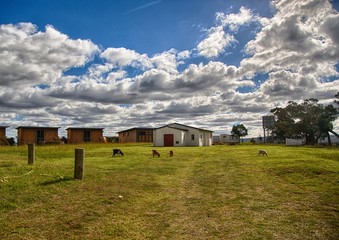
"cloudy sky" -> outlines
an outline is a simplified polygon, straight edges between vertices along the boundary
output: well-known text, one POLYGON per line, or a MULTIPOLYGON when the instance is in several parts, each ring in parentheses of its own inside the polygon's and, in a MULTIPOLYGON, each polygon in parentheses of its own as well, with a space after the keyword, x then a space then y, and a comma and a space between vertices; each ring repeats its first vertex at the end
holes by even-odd
MULTIPOLYGON (((217 133, 229 133, 234 124, 242 122, 249 130, 249 137, 263 135, 261 117, 277 106, 284 107, 289 100, 300 101, 310 98, 318 98, 323 104, 333 103, 335 94, 339 91, 339 1, 317 0, 116 0, 57 0, 53 1, 35 0, 2 0, 0 12, 0 125, 11 125, 7 135, 16 136, 15 126, 61 126, 59 135, 64 136, 66 127, 103 127, 105 136, 111 136, 124 129, 135 127, 159 127, 168 123, 175 122, 213 130, 217 133)), ((337 121, 335 129, 339 130, 337 121)))

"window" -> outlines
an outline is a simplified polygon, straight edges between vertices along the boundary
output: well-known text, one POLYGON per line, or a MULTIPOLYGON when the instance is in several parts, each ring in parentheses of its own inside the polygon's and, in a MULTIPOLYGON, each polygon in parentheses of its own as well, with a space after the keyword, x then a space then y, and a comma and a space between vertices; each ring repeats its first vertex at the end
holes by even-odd
POLYGON ((42 129, 38 129, 36 135, 37 133, 36 138, 36 140, 38 144, 43 143, 45 141, 44 136, 44 130, 42 129))
POLYGON ((138 129, 140 130, 137 130, 137 136, 138 134, 137 141, 140 142, 153 142, 153 130, 142 129, 138 129))
POLYGON ((139 136, 145 136, 146 135, 146 131, 144 130, 139 130, 138 133, 139 136))
POLYGON ((191 136, 191 140, 194 141, 195 139, 195 135, 193 133, 191 136))
POLYGON ((90 131, 86 130, 84 132, 84 142, 90 142, 91 138, 91 136, 90 131))

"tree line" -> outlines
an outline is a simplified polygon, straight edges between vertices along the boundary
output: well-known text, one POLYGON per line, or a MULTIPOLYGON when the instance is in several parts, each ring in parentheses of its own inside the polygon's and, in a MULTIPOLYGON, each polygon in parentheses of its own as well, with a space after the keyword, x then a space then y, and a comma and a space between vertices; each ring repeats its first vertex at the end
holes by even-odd
MULTIPOLYGON (((337 108, 331 104, 327 105, 320 104, 317 99, 308 99, 299 104, 293 101, 289 101, 287 106, 284 108, 276 107, 270 111, 276 116, 275 128, 272 130, 277 139, 294 138, 306 138, 306 144, 315 145, 320 138, 327 138, 330 145, 331 143, 330 132, 339 138, 339 136, 333 129, 333 123, 337 118, 339 113, 337 108)), ((335 98, 339 98, 339 93, 337 93, 335 98)), ((338 104, 338 100, 333 103, 338 104)))
MULTIPOLYGON (((320 138, 327 138, 329 146, 331 143, 330 132, 338 138, 339 138, 339 134, 333 130, 333 123, 337 118, 339 113, 338 108, 331 104, 327 105, 320 104, 318 99, 310 98, 299 104, 293 101, 289 101, 287 106, 283 108, 281 107, 277 107, 270 110, 270 111, 275 117, 275 125, 271 130, 275 140, 283 141, 287 138, 306 138, 306 144, 312 145, 317 144, 320 138)), ((247 135, 248 131, 243 124, 238 124, 233 126, 232 133, 241 137, 247 135)), ((334 104, 339 106, 339 91, 335 96, 334 104)))

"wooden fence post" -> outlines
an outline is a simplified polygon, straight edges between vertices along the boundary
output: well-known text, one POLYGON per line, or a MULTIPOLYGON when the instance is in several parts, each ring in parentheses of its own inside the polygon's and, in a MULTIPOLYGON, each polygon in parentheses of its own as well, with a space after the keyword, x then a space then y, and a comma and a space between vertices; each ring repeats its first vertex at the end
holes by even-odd
POLYGON ((28 164, 32 165, 33 163, 34 165, 35 157, 35 144, 33 143, 29 143, 28 146, 28 164))
POLYGON ((79 149, 76 148, 75 151, 75 157, 74 174, 74 178, 76 179, 83 180, 84 178, 84 166, 85 150, 83 148, 79 149))

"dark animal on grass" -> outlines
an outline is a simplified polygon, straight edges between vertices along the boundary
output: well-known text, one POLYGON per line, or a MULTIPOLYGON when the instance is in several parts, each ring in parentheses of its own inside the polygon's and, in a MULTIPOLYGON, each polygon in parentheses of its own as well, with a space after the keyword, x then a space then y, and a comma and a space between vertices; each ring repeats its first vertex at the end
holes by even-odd
POLYGON ((174 154, 175 153, 171 150, 170 149, 169 155, 171 158, 174 154))
POLYGON ((160 157, 160 153, 158 151, 154 150, 152 150, 153 157, 158 156, 156 157, 160 157))
POLYGON ((267 151, 262 149, 260 150, 259 150, 257 155, 259 155, 266 156, 264 155, 268 156, 267 152, 265 152, 267 151))
POLYGON ((119 149, 113 149, 113 155, 112 156, 114 157, 116 155, 124 156, 123 152, 119 149))

